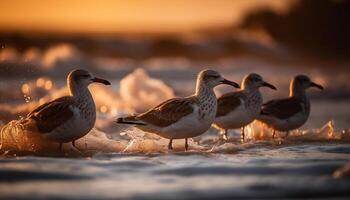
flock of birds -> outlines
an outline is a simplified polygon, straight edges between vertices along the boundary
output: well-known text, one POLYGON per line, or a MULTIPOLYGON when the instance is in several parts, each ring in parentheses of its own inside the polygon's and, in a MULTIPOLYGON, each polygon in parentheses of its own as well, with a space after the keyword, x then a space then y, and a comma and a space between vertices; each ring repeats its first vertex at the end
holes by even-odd
MULTIPOLYGON (((272 100, 264 104, 259 88, 266 87, 276 90, 275 86, 264 81, 260 75, 252 73, 244 77, 241 85, 226 79, 219 73, 213 70, 203 70, 198 74, 197 79, 195 93, 189 97, 181 98, 172 98, 143 113, 117 119, 117 123, 134 125, 144 131, 154 133, 169 140, 168 149, 172 149, 172 140, 177 139, 185 139, 185 149, 188 150, 188 138, 196 137, 204 133, 213 125, 224 133, 224 139, 227 139, 227 130, 241 128, 241 140, 244 141, 244 127, 255 120, 259 120, 273 129, 273 138, 276 130, 288 132, 301 126, 307 121, 310 113, 310 102, 306 94, 306 89, 313 87, 324 89, 321 85, 312 82, 309 77, 302 75, 295 76, 290 84, 290 94, 288 98, 272 100), (221 84, 228 84, 241 90, 225 94, 219 98, 215 97, 214 88, 221 84)), ((91 94, 88 89, 88 85, 95 82, 110 85, 108 81, 94 76, 87 71, 78 69, 70 72, 67 78, 67 85, 69 89, 70 95, 59 98, 41 105, 28 114, 26 118, 21 121, 24 129, 37 133, 48 139, 59 143, 59 150, 63 149, 61 144, 71 142, 74 147, 76 140, 84 136, 94 127, 96 119, 96 107, 91 94)))

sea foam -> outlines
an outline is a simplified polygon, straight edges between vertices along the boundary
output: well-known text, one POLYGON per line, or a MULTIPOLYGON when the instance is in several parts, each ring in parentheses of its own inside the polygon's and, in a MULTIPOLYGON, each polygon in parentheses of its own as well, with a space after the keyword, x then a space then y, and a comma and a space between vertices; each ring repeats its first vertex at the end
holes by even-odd
MULTIPOLYGON (((99 152, 128 153, 160 153, 169 152, 167 149, 168 140, 151 133, 144 132, 136 128, 131 128, 112 134, 103 132, 94 127, 86 136, 76 141, 76 149, 69 143, 65 144, 62 151, 58 149, 58 143, 53 142, 46 139, 43 134, 30 132, 23 129, 21 124, 21 120, 14 120, 2 127, 1 132, 1 151, 5 153, 16 154, 23 154, 31 153, 41 155, 92 155, 99 152), (118 134, 118 137, 113 137, 113 134, 118 134)), ((349 131, 334 131, 334 122, 330 121, 322 127, 317 129, 297 130, 293 131, 289 137, 277 137, 273 141, 267 131, 260 126, 253 123, 247 130, 247 141, 241 145, 239 136, 234 136, 227 142, 223 142, 217 134, 211 134, 212 130, 195 139, 189 139, 190 152, 215 153, 234 153, 248 149, 258 147, 272 147, 286 145, 315 142, 349 142, 349 131)), ((179 152, 184 151, 184 140, 174 140, 174 152, 179 152)))

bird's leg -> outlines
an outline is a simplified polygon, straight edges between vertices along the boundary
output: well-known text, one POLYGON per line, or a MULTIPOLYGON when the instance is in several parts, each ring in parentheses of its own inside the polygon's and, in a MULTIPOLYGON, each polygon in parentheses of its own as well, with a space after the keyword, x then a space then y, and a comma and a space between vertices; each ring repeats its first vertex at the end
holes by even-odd
POLYGON ((171 150, 173 149, 172 144, 172 140, 174 139, 171 139, 169 140, 168 149, 171 150))
POLYGON ((245 137, 245 126, 241 127, 241 142, 244 143, 245 137))
POLYGON ((63 143, 59 143, 59 148, 57 148, 61 151, 62 151, 63 143))
POLYGON ((276 133, 275 129, 273 129, 272 134, 272 139, 276 138, 275 137, 275 133, 276 133))
POLYGON ((291 131, 287 131, 286 134, 285 138, 286 137, 287 138, 290 132, 291 131))
POLYGON ((185 138, 185 149, 187 152, 188 148, 188 138, 185 138))
POLYGON ((227 129, 223 129, 224 135, 223 133, 223 138, 226 142, 228 139, 228 130, 227 129))
MULTIPOLYGON (((80 152, 80 151, 76 146, 76 142, 75 144, 76 140, 73 140, 72 143, 72 145, 75 150, 80 152)), ((86 142, 85 145, 87 145, 86 142)), ((87 150, 87 147, 86 148, 87 150)))

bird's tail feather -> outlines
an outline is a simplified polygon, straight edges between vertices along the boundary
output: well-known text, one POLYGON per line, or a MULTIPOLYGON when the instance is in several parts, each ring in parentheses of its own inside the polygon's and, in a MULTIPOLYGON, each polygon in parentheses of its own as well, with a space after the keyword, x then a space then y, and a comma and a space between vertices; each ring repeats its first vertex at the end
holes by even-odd
POLYGON ((138 120, 137 120, 135 116, 128 116, 130 117, 121 118, 117 118, 116 123, 124 124, 139 125, 147 125, 147 124, 138 120))

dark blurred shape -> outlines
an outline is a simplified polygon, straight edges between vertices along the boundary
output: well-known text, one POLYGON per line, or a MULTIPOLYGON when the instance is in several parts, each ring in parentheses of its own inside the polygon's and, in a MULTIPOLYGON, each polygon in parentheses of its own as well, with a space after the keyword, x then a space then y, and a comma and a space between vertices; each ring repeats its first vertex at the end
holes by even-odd
POLYGON ((188 47, 180 41, 174 37, 162 37, 164 38, 160 38, 154 42, 153 46, 152 46, 154 54, 162 57, 165 56, 170 56, 178 54, 180 56, 188 55, 190 52, 188 51, 188 47))
MULTIPOLYGON (((214 61, 224 58, 231 58, 243 56, 247 56, 277 63, 293 63, 301 67, 312 64, 320 68, 326 69, 330 66, 343 69, 348 67, 350 55, 350 0, 303 0, 294 2, 286 13, 277 13, 270 8, 251 10, 239 25, 232 24, 228 25, 209 27, 196 31, 187 35, 157 33, 151 34, 142 33, 134 34, 112 33, 107 34, 77 33, 71 34, 36 32, 0 32, 0 53, 7 49, 7 53, 11 53, 7 48, 12 48, 22 58, 28 52, 34 53, 30 49, 36 49, 39 53, 38 58, 45 61, 45 58, 52 58, 49 66, 44 66, 48 71, 59 68, 62 76, 70 71, 72 66, 83 66, 87 68, 93 68, 102 62, 96 62, 107 58, 111 59, 120 58, 139 62, 155 58, 186 58, 192 61, 214 61), (60 50, 60 46, 69 46, 67 56, 60 50), (64 59, 60 58, 60 52, 62 52, 64 59), (307 61, 316 61, 315 63, 307 61)), ((0 60, 0 68, 6 71, 1 76, 16 75, 16 70, 7 70, 8 66, 13 65, 23 64, 42 69, 46 62, 28 63, 24 59, 16 61, 12 59, 11 62, 0 60)))
MULTIPOLYGON (((78 34, 72 35, 49 34, 39 33, 0 33, 0 45, 4 45, 5 48, 14 48, 19 54, 23 54, 29 49, 34 47, 45 53, 52 47, 66 45, 86 56, 86 58, 101 57, 126 58, 141 60, 152 58, 186 57, 191 59, 210 60, 247 53, 254 55, 257 53, 250 43, 242 41, 228 34, 222 35, 212 35, 204 33, 198 33, 204 36, 201 40, 191 41, 184 40, 179 36, 175 34, 171 35, 164 35, 148 37, 149 36, 132 36, 128 37, 120 35, 109 36, 91 35, 82 35, 78 34)), ((73 55, 74 59, 69 62, 69 66, 78 64, 82 62, 81 55, 73 55)), ((0 67, 4 64, 0 61, 0 67)), ((264 48, 264 53, 268 50, 264 48)))
POLYGON ((327 58, 344 59, 348 60, 350 55, 350 1, 346 0, 302 0, 296 4, 285 14, 278 14, 270 10, 259 10, 247 15, 240 25, 241 28, 250 29, 263 29, 269 34, 278 42, 285 45, 298 54, 302 54, 307 56, 320 58, 325 57, 327 58))

